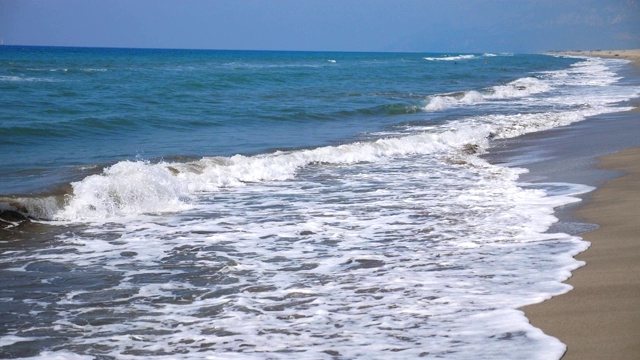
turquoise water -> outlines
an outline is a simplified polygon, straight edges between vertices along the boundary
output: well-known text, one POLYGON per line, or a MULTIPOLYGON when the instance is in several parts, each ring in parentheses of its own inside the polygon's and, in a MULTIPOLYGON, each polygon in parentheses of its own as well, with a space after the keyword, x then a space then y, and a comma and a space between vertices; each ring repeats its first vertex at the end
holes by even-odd
POLYGON ((0 47, 0 343, 0 358, 71 359, 410 359, 559 359, 567 347, 530 324, 519 308, 571 290, 563 281, 582 263, 572 257, 589 246, 582 238, 556 230, 554 209, 577 201, 591 186, 567 183, 521 183, 527 169, 489 163, 483 156, 503 140, 559 127, 630 109, 627 102, 640 96, 640 87, 624 79, 627 61, 512 54, 325 53, 48 48, 0 47))

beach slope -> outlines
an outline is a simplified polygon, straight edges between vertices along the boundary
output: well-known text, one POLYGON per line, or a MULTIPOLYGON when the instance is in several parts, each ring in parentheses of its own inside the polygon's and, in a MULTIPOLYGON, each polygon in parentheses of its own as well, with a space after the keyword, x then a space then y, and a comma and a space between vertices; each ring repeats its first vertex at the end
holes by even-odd
POLYGON ((605 168, 623 171, 625 175, 610 181, 602 187, 596 190, 587 204, 578 209, 576 215, 600 226, 597 230, 584 234, 583 238, 592 243, 591 247, 575 258, 585 261, 587 265, 575 271, 567 282, 575 288, 568 293, 540 304, 523 308, 533 325, 540 328, 546 333, 560 339, 568 348, 563 360, 616 359, 638 359, 640 355, 640 148, 632 148, 601 158, 600 165, 605 168))
POLYGON ((578 50, 572 51, 550 52, 550 54, 562 55, 577 56, 588 56, 608 58, 615 58, 631 60, 636 62, 640 61, 640 49, 629 49, 625 50, 578 50))

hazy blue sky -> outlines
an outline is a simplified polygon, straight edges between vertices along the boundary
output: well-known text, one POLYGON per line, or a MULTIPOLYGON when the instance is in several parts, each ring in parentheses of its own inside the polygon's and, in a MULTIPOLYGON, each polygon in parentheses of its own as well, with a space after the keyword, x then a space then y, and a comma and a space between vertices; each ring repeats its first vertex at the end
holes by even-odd
POLYGON ((170 48, 293 50, 479 52, 538 52, 557 49, 593 49, 640 48, 640 0, 295 0, 51 0, 0 0, 0 37, 7 44, 71 46, 170 48))

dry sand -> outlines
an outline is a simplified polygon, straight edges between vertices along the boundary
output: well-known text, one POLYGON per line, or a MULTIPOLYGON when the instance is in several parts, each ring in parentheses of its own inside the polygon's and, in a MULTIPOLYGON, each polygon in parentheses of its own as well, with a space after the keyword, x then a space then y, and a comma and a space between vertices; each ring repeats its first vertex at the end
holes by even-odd
POLYGON ((597 230, 584 234, 583 238, 592 244, 589 249, 575 258, 586 261, 586 266, 576 270, 567 282, 574 287, 572 291, 540 304, 527 307, 523 309, 533 325, 540 328, 546 333, 560 339, 568 348, 563 360, 616 359, 640 359, 640 148, 634 148, 600 158, 600 165, 605 168, 624 171, 626 175, 612 180, 596 190, 587 204, 578 209, 576 215, 600 226, 597 230))
POLYGON ((640 49, 628 49, 626 50, 578 50, 572 51, 550 52, 550 54, 566 55, 577 56, 589 56, 609 58, 615 58, 626 59, 631 60, 637 63, 640 63, 640 49))

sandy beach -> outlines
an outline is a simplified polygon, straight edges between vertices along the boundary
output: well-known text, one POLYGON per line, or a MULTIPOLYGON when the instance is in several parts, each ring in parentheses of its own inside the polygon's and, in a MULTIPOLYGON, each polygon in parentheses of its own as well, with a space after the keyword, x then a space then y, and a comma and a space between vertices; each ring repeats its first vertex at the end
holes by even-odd
MULTIPOLYGON (((575 257, 587 265, 575 271, 567 283, 575 287, 572 291, 537 305, 530 306, 523 309, 533 325, 540 328, 546 333, 560 339, 568 348, 562 360, 615 359, 637 359, 640 355, 640 224, 640 148, 631 148, 599 158, 599 167, 620 171, 621 176, 609 181, 594 192, 586 203, 573 214, 582 220, 599 225, 598 229, 582 235, 585 240, 591 242, 591 248, 575 257)), ((561 53, 568 55, 609 57, 629 59, 640 65, 640 50, 610 50, 604 51, 570 51, 561 53)), ((640 113, 637 109, 629 113, 640 118, 640 113)))
POLYGON ((575 56, 590 56, 608 58, 618 58, 631 60, 637 63, 640 62, 640 49, 627 49, 625 50, 578 50, 568 51, 554 52, 550 52, 550 54, 568 55, 575 56))
MULTIPOLYGON (((560 339, 568 348, 562 360, 617 359, 635 359, 640 357, 640 222, 640 148, 631 148, 599 158, 599 167, 622 172, 621 176, 611 180, 596 190, 585 204, 577 209, 574 215, 587 222, 597 224, 599 229, 580 235, 591 244, 591 248, 575 257, 586 262, 585 266, 575 271, 567 282, 575 288, 571 292, 523 309, 533 325, 540 328, 546 333, 560 339)), ((561 53, 568 55, 631 59, 636 65, 640 65, 640 50, 608 50, 604 51, 570 51, 561 53)), ((640 112, 637 108, 631 112, 632 116, 640 117, 640 112)))

